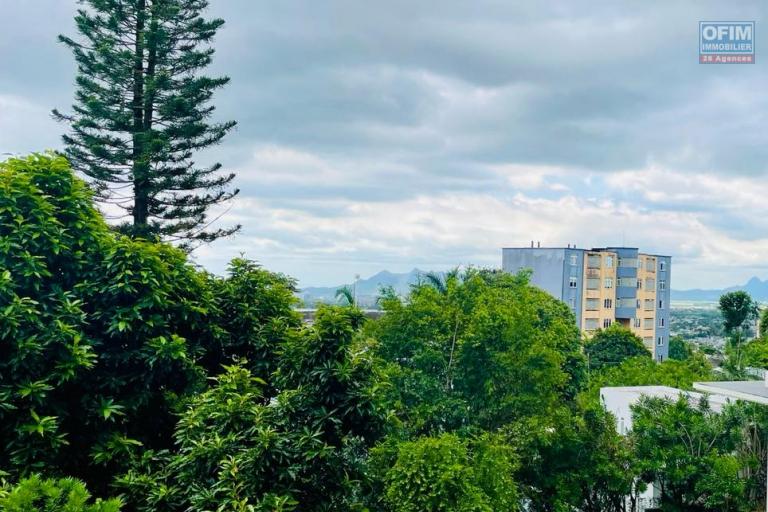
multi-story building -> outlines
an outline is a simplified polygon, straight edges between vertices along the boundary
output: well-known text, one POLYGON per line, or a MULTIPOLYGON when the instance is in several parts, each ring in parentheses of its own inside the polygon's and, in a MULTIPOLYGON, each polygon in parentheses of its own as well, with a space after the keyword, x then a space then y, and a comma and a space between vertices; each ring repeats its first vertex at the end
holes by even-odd
POLYGON ((580 329, 588 335, 598 329, 605 328, 617 322, 631 330, 640 337, 659 362, 668 358, 671 256, 641 253, 637 248, 623 247, 613 247, 589 249, 570 247, 549 248, 534 246, 523 248, 503 248, 502 267, 504 271, 515 273, 524 269, 532 270, 531 282, 567 304, 573 311, 580 329))

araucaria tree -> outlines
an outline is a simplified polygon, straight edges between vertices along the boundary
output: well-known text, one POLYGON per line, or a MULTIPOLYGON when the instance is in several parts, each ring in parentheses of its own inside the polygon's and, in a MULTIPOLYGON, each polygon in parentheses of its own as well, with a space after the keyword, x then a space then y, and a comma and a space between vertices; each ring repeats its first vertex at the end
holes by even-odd
POLYGON ((235 121, 211 122, 214 107, 210 102, 215 91, 228 83, 229 77, 211 78, 201 73, 210 64, 214 50, 209 44, 224 21, 220 19, 205 20, 200 14, 208 7, 208 0, 80 0, 84 5, 75 17, 80 40, 60 35, 60 40, 72 50, 78 66, 75 101, 71 115, 53 110, 54 117, 69 124, 71 129, 63 138, 68 156, 74 168, 88 176, 99 200, 106 205, 117 205, 130 221, 122 225, 126 231, 137 236, 179 241, 186 244, 210 241, 237 231, 239 226, 210 230, 209 209, 234 197, 239 191, 230 187, 235 174, 221 172, 221 163, 201 167, 193 159, 196 152, 218 143, 235 125, 235 121))

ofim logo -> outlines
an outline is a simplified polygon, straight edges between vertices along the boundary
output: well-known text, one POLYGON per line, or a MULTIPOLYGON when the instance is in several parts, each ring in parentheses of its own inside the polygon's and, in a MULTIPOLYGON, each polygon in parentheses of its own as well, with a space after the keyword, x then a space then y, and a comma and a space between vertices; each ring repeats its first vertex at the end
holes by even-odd
POLYGON ((699 26, 699 63, 754 63, 754 45, 755 21, 726 22, 700 21, 699 26))

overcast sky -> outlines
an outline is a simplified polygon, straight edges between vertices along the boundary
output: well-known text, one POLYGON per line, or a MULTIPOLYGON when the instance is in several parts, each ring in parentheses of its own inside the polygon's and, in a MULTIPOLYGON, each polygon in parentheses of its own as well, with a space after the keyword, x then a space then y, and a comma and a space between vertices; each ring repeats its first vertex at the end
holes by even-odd
MULTIPOLYGON (((768 5, 763 1, 580 2, 412 0, 365 1, 212 0, 210 14, 228 22, 216 38, 217 54, 210 73, 230 75, 232 83, 215 97, 218 120, 237 119, 238 129, 200 160, 219 160, 236 173, 241 192, 222 222, 244 224, 241 234, 197 251, 194 259, 214 272, 222 272, 228 260, 242 252, 271 269, 294 275, 305 285, 335 285, 382 270, 443 269, 460 264, 500 266, 501 247, 530 244, 594 246, 623 244, 673 256, 673 288, 712 287, 738 283, 753 275, 768 279, 768 51, 762 23, 768 5), (699 65, 697 56, 699 20, 756 20, 756 65, 699 65)), ((0 0, 0 153, 20 154, 59 147, 63 127, 49 117, 52 107, 68 110, 73 95, 74 61, 56 39, 58 33, 73 35, 74 0, 0 0)))

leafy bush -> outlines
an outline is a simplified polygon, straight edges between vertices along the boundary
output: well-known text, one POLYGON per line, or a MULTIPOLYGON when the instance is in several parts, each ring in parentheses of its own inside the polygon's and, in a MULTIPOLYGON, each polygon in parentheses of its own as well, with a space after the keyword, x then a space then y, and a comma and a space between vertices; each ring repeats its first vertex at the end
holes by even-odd
POLYGON ((264 382, 243 366, 229 366, 212 388, 193 398, 180 420, 175 434, 178 451, 172 454, 162 454, 142 471, 132 470, 120 480, 120 484, 144 510, 168 507, 180 509, 213 510, 219 507, 236 510, 252 507, 258 511, 291 510, 348 510, 354 506, 360 483, 366 476, 362 471, 367 450, 380 436, 385 418, 379 403, 377 388, 383 384, 370 348, 354 338, 362 318, 358 310, 348 308, 324 308, 319 311, 313 327, 295 333, 281 344, 275 380, 279 393, 266 404, 263 395, 264 382))
POLYGON ((83 483, 73 478, 55 479, 44 479, 37 475, 33 475, 14 486, 6 485, 0 489, 0 511, 5 512, 119 512, 122 504, 119 499, 102 500, 98 499, 92 502, 90 494, 83 483))
POLYGON ((585 345, 585 352, 588 358, 590 369, 600 369, 606 366, 615 366, 630 358, 645 356, 651 358, 651 353, 640 338, 628 329, 618 324, 612 324, 610 327, 597 331, 585 345))
POLYGON ((519 509, 518 494, 513 477, 516 461, 512 448, 492 436, 485 436, 473 441, 465 441, 452 434, 444 434, 438 437, 428 437, 399 444, 395 464, 386 474, 386 501, 394 512, 432 512, 445 511, 468 512, 491 512, 500 510, 511 511, 519 509))
POLYGON ((184 252, 167 245, 131 239, 111 231, 93 205, 88 187, 73 175, 64 158, 47 153, 0 163, 0 343, 0 466, 18 475, 45 470, 82 477, 96 493, 104 494, 114 475, 127 469, 129 461, 146 449, 171 449, 179 400, 205 389, 207 375, 221 372, 221 366, 247 356, 259 376, 273 371, 275 341, 300 323, 293 311, 292 280, 265 271, 244 259, 233 261, 229 278, 215 278, 191 265, 184 252))

